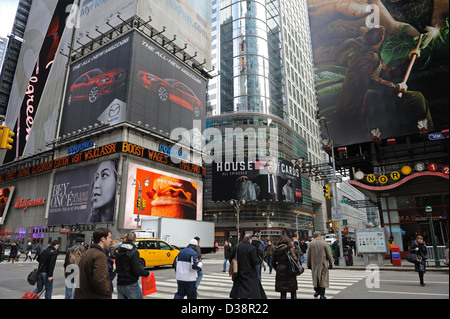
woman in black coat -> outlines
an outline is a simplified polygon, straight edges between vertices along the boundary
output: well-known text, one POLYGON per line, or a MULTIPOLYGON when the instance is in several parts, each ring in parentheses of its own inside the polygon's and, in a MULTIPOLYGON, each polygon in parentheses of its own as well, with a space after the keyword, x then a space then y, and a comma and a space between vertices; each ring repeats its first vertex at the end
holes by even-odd
POLYGON ((411 253, 416 255, 422 258, 423 259, 419 262, 415 261, 415 271, 419 273, 420 284, 422 287, 425 286, 424 279, 424 273, 426 272, 426 268, 427 252, 425 243, 422 236, 417 236, 416 240, 413 243, 410 250, 411 253))
POLYGON ((234 282, 230 294, 230 298, 235 299, 267 299, 266 295, 257 274, 256 266, 260 264, 262 261, 257 255, 256 247, 251 245, 251 235, 246 235, 243 241, 233 247, 230 257, 230 264, 232 263, 232 259, 237 258, 238 264, 238 274, 234 282))
POLYGON ((275 291, 281 293, 281 299, 286 299, 287 292, 291 292, 291 299, 297 299, 296 292, 298 289, 297 276, 289 274, 288 270, 289 264, 289 260, 287 254, 291 255, 293 259, 297 261, 298 259, 295 253, 295 250, 288 236, 282 236, 280 240, 274 250, 272 260, 272 265, 276 272, 275 291))

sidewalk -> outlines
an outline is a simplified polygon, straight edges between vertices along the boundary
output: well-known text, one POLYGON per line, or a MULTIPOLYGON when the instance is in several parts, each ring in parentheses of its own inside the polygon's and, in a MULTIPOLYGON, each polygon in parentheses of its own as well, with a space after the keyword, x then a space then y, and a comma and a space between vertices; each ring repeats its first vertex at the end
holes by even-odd
MULTIPOLYGON (((380 270, 399 271, 414 271, 414 264, 410 263, 405 259, 401 259, 401 266, 393 266, 390 259, 383 259, 383 266, 378 265, 378 259, 372 254, 369 258, 369 264, 376 265, 378 266, 380 270)), ((353 266, 333 266, 333 269, 338 269, 361 270, 366 270, 366 266, 364 263, 363 257, 359 257, 353 256, 353 266)), ((440 267, 435 267, 435 264, 434 260, 429 260, 428 265, 426 268, 426 271, 434 271, 449 272, 449 267, 442 262, 440 262, 440 267)))

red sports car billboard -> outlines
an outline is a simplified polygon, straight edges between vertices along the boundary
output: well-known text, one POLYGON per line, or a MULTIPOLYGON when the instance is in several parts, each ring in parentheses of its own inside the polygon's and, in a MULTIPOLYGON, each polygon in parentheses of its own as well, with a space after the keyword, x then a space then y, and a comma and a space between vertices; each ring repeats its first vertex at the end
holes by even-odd
POLYGON ((195 73, 192 69, 178 60, 166 51, 138 33, 132 33, 112 42, 71 65, 60 128, 59 136, 103 122, 108 122, 112 125, 127 121, 135 124, 140 123, 156 130, 170 133, 175 128, 184 128, 190 131, 193 127, 193 120, 204 120, 206 97, 206 81, 195 73))

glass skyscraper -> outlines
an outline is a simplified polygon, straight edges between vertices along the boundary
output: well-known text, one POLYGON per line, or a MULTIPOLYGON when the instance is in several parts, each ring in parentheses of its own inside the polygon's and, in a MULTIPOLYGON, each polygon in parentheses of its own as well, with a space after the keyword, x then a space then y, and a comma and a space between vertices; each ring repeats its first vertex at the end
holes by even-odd
MULTIPOLYGON (((217 74, 209 83, 208 92, 209 102, 207 126, 222 129, 229 127, 259 127, 266 126, 279 128, 277 158, 288 161, 302 157, 313 165, 320 163, 320 137, 316 114, 317 109, 307 7, 305 0, 256 0, 250 1, 228 0, 213 0, 212 49, 212 62, 217 74)), ((322 186, 309 180, 308 174, 301 177, 303 194, 302 204, 290 206, 283 203, 260 203, 246 206, 247 229, 243 231, 251 232, 271 227, 294 236, 296 225, 301 227, 300 237, 307 237, 312 229, 313 215, 326 219, 326 214, 321 191, 322 186)), ((216 227, 223 226, 222 238, 232 237, 233 211, 228 203, 213 202, 213 198, 205 192, 205 219, 217 222, 216 227)), ((211 174, 207 174, 205 189, 215 189, 214 182, 211 178, 211 174)))

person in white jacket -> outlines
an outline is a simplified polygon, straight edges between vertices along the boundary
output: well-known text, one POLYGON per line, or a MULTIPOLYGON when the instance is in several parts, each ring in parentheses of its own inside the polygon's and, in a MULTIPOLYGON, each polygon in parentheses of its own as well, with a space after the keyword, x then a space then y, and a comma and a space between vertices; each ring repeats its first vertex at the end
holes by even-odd
POLYGON ((196 283, 197 275, 198 270, 201 270, 203 266, 199 259, 198 255, 195 248, 198 244, 197 240, 193 239, 189 241, 189 246, 180 251, 175 261, 175 265, 176 277, 178 288, 177 292, 175 294, 174 299, 183 299, 186 295, 188 299, 197 299, 196 283))

